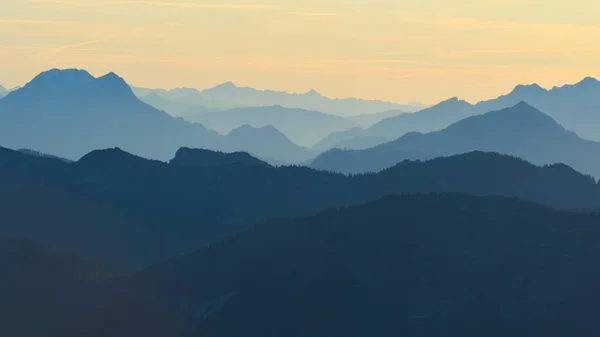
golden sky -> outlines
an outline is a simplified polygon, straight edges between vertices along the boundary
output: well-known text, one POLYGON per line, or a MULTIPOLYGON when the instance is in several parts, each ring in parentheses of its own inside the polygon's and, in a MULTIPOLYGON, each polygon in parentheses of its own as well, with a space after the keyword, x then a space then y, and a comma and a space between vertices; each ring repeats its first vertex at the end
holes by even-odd
POLYGON ((576 82, 586 76, 600 77, 600 1, 584 0, 274 0, 248 0, 0 0, 0 83, 6 87, 22 85, 38 73, 51 68, 83 68, 98 76, 113 70, 133 85, 169 88, 183 86, 205 88, 230 80, 239 85, 298 92, 314 89, 329 97, 357 97, 402 102, 419 101, 431 104, 455 95, 473 102, 506 93, 516 84, 536 82, 545 87, 576 82))

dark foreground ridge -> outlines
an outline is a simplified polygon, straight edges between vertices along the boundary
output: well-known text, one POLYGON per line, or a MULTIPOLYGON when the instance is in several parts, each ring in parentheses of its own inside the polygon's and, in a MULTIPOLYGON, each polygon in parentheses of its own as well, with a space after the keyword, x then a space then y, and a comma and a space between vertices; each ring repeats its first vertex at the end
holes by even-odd
POLYGON ((515 197, 562 209, 589 209, 600 205, 600 188, 592 178, 580 174, 565 165, 537 167, 517 158, 495 154, 477 152, 423 162, 406 161, 377 174, 350 176, 318 171, 302 167, 272 167, 245 155, 228 155, 203 151, 181 150, 172 163, 148 160, 117 149, 95 151, 72 163, 0 148, 0 212, 4 220, 0 223, 0 235, 28 237, 39 242, 69 250, 83 257, 125 270, 139 268, 178 254, 187 252, 244 230, 258 222, 277 217, 293 217, 314 214, 327 208, 367 202, 387 195, 420 193, 457 192, 481 196, 495 195, 515 197), (182 165, 182 153, 188 153, 186 165, 182 165))
POLYGON ((433 195, 387 197, 361 206, 328 210, 315 216, 284 220, 271 220, 241 234, 193 253, 167 260, 119 282, 116 293, 127 294, 126 298, 115 295, 114 303, 98 311, 81 312, 66 319, 64 329, 43 336, 147 337, 236 336, 294 337, 325 336, 404 336, 525 337, 535 335, 551 337, 574 336, 595 336, 599 327, 597 317, 600 299, 596 290, 600 273, 595 266, 600 256, 600 215, 563 212, 514 199, 441 194, 433 195))

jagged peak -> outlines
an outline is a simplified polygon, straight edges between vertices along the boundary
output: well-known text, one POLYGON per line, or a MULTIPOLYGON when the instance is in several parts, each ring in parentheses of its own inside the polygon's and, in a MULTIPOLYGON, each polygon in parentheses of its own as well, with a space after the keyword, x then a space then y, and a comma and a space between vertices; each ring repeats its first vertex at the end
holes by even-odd
POLYGON ((91 74, 84 70, 78 69, 56 69, 56 68, 41 73, 35 77, 28 83, 24 87, 28 88, 40 86, 50 86, 54 87, 59 86, 77 86, 94 80, 94 78, 91 74))
POLYGON ((311 90, 305 93, 304 96, 321 97, 323 96, 320 93, 313 89, 311 89, 311 90))
POLYGON ((543 88, 538 84, 534 83, 532 84, 525 85, 521 84, 517 85, 512 91, 511 93, 514 94, 529 94, 542 92, 546 92, 547 90, 543 88))
POLYGON ((452 98, 445 100, 437 104, 437 106, 454 105, 471 105, 470 103, 457 97, 452 97, 452 98))

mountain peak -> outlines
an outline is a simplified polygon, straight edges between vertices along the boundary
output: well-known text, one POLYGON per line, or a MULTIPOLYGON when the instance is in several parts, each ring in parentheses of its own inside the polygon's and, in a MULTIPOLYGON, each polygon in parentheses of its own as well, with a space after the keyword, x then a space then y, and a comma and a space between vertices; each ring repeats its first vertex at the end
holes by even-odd
POLYGON ((56 90, 62 88, 70 88, 79 86, 94 80, 94 77, 85 70, 75 69, 53 69, 43 72, 38 75, 28 83, 23 87, 27 89, 50 90, 56 90))
POLYGON ((194 149, 183 147, 177 151, 175 157, 168 163, 173 165, 184 166, 204 167, 211 166, 217 166, 231 164, 242 164, 264 166, 269 166, 268 164, 252 156, 246 152, 239 152, 227 153, 201 149, 194 149))
POLYGON ((100 150, 95 150, 87 154, 80 159, 77 164, 93 167, 109 167, 116 166, 124 164, 134 163, 138 161, 145 161, 146 159, 139 157, 122 150, 118 147, 100 150))
POLYGON ((315 97, 322 97, 322 95, 315 90, 313 89, 311 89, 311 90, 305 93, 304 96, 315 97))
POLYGON ((229 82, 225 82, 214 87, 213 89, 235 89, 238 87, 231 81, 227 81, 229 82))
POLYGON ((600 84, 600 81, 592 77, 585 77, 585 78, 576 84, 576 85, 581 86, 595 86, 599 84, 600 84))
POLYGON ((511 93, 512 94, 528 95, 535 94, 547 91, 539 85, 535 83, 527 85, 523 85, 521 84, 516 86, 511 93))
POLYGON ((445 106, 450 105, 454 106, 457 105, 471 105, 471 104, 464 100, 462 100, 457 97, 453 97, 449 99, 448 99, 437 104, 439 106, 445 106))

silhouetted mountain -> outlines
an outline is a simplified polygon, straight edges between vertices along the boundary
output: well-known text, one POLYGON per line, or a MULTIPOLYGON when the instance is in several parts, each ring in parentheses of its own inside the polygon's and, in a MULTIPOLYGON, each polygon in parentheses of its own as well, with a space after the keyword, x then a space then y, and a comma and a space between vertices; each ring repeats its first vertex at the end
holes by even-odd
POLYGON ((346 148, 358 150, 376 146, 397 138, 409 132, 421 132, 425 133, 440 130, 462 119, 474 115, 473 106, 467 102, 456 98, 452 98, 436 105, 413 113, 403 113, 396 116, 383 119, 370 127, 361 131, 353 130, 331 134, 319 143, 331 145, 324 149, 341 148, 346 148))
POLYGON ((368 134, 385 137, 391 139, 395 139, 404 134, 410 132, 420 132, 424 133, 441 130, 449 125, 472 115, 472 105, 465 101, 453 97, 452 99, 442 102, 432 107, 410 114, 403 114, 383 120, 367 130, 368 134))
POLYGON ((77 159, 94 149, 118 147, 141 156, 168 161, 179 147, 204 148, 226 151, 237 150, 247 151, 264 158, 295 163, 306 161, 314 155, 307 150, 293 144, 278 135, 274 139, 280 143, 268 143, 275 133, 267 128, 258 129, 241 141, 236 133, 226 137, 199 124, 194 124, 171 116, 140 101, 123 79, 112 73, 96 79, 84 70, 52 70, 39 75, 23 88, 9 94, 0 104, 0 143, 12 149, 25 148, 70 159, 77 159))
POLYGON ((68 253, 42 245, 21 237, 15 238, 0 238, 0 269, 3 275, 0 279, 0 312, 2 319, 0 326, 0 336, 29 336, 36 332, 43 331, 65 315, 71 315, 78 312, 78 308, 89 306, 90 294, 98 282, 104 281, 112 276, 111 271, 97 264, 80 259, 68 253), (83 295, 86 301, 79 301, 83 295))
POLYGON ((387 111, 377 113, 365 114, 347 117, 347 119, 351 121, 364 128, 368 128, 382 120, 388 118, 395 117, 402 114, 408 113, 409 112, 398 110, 393 110, 387 111))
POLYGON ((192 122, 197 122, 202 124, 221 133, 225 134, 241 126, 246 125, 254 127, 261 127, 269 125, 273 126, 282 132, 295 143, 305 146, 311 146, 324 137, 333 132, 347 130, 355 125, 351 122, 341 117, 324 114, 320 112, 286 108, 279 106, 272 106, 268 107, 260 107, 240 108, 224 111, 209 113, 201 113, 200 115, 187 117, 186 119, 192 122))
POLYGON ((277 129, 270 125, 256 128, 246 125, 244 125, 234 130, 233 130, 219 143, 218 148, 227 152, 235 152, 243 150, 260 157, 264 159, 271 158, 289 163, 297 164, 308 160, 314 157, 315 153, 290 141, 286 136, 277 129))
POLYGON ((7 95, 8 94, 8 90, 7 89, 0 85, 0 98, 1 98, 7 95))
POLYGON ((594 78, 588 77, 578 83, 554 88, 547 90, 536 84, 528 85, 518 85, 508 94, 472 105, 456 98, 442 102, 434 106, 412 114, 403 114, 383 120, 366 130, 362 136, 377 136, 395 139, 409 132, 419 132, 424 133, 438 131, 464 118, 506 108, 511 107, 523 101, 544 112, 552 117, 567 129, 575 132, 583 138, 600 141, 600 133, 595 126, 600 124, 600 82, 594 78))
POLYGON ((93 149, 118 146, 130 151, 147 157, 165 159, 169 158, 180 146, 199 147, 209 147, 220 138, 218 134, 199 125, 194 125, 172 117, 138 100, 124 80, 112 73, 96 79, 84 70, 52 70, 39 75, 24 87, 11 93, 0 102, 0 143, 11 148, 27 148, 75 160, 93 149))
POLYGON ((600 143, 585 140, 580 138, 574 133, 566 130, 550 117, 523 102, 513 107, 467 118, 441 131, 427 134, 410 133, 396 140, 373 148, 360 151, 333 151, 323 154, 313 162, 313 167, 341 172, 357 172, 376 171, 392 165, 405 159, 424 159, 470 152, 478 150, 503 153, 523 158, 536 164, 564 163, 583 173, 600 177, 600 161, 597 156, 600 152, 600 143))
POLYGON ((255 164, 253 160, 241 161, 231 160, 226 155, 215 154, 211 165, 192 165, 195 161, 192 156, 200 155, 202 163, 209 155, 203 152, 195 152, 182 159, 180 152, 172 163, 147 160, 116 149, 94 151, 75 163, 24 154, 0 148, 0 215, 0 235, 29 237, 40 242, 72 251, 80 256, 126 270, 143 266, 224 238, 247 228, 256 222, 276 217, 298 216, 315 213, 326 208, 365 202, 390 194, 444 192, 461 192, 477 195, 499 195, 514 196, 556 207, 574 209, 587 209, 600 205, 600 188, 592 178, 584 176, 563 165, 537 167, 515 158, 493 154, 475 153, 423 162, 405 162, 377 174, 350 176, 317 171, 302 167, 273 167, 255 164))
POLYGON ((583 138, 600 141, 600 132, 596 126, 600 121, 600 82, 594 78, 588 77, 575 84, 552 88, 550 91, 542 88, 536 84, 524 86, 524 85, 517 86, 512 92, 507 95, 498 97, 497 99, 482 102, 477 105, 478 111, 488 111, 513 105, 520 101, 525 101, 531 105, 551 116, 566 128, 575 132, 583 138))
POLYGON ((218 166, 234 164, 238 164, 264 166, 270 166, 265 162, 253 157, 249 154, 245 152, 225 153, 212 151, 201 149, 180 148, 177 152, 174 158, 169 163, 174 165, 195 167, 218 166))
POLYGON ((247 87, 239 87, 230 81, 202 91, 194 89, 185 89, 185 94, 174 91, 178 89, 168 91, 137 88, 135 89, 138 94, 144 96, 152 93, 156 93, 166 98, 191 105, 197 105, 210 108, 227 109, 242 107, 265 107, 279 105, 285 107, 316 111, 339 116, 351 116, 370 113, 377 113, 390 110, 415 111, 420 109, 422 105, 403 105, 394 103, 371 100, 363 100, 354 98, 336 99, 327 98, 312 90, 303 94, 290 93, 268 90, 259 90, 247 87))
POLYGON ((142 335, 150 337, 227 336, 303 337, 314 336, 404 336, 525 337, 535 335, 554 337, 570 336, 591 337, 598 333, 598 296, 595 290, 600 280, 600 273, 595 267, 600 256, 600 215, 562 212, 518 200, 493 197, 478 198, 463 195, 390 196, 365 205, 331 210, 306 218, 267 221, 246 232, 188 255, 179 256, 137 273, 123 285, 128 297, 115 303, 102 314, 92 314, 96 321, 71 318, 69 328, 75 332, 53 336, 125 337, 142 335))

